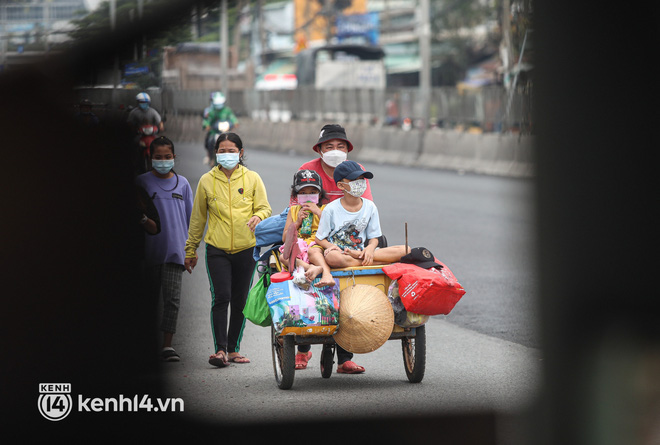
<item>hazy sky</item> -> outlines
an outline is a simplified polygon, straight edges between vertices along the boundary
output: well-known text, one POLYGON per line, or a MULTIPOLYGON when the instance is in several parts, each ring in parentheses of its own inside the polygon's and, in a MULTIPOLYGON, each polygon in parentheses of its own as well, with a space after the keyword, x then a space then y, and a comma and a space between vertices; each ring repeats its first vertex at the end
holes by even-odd
POLYGON ((94 10, 102 0, 85 0, 85 2, 91 10, 94 10))

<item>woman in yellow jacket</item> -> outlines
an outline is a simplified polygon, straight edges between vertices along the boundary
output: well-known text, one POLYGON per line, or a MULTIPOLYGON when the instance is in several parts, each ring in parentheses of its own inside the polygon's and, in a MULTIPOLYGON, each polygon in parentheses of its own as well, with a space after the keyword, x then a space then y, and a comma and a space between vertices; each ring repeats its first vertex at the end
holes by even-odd
POLYGON ((200 178, 195 195, 186 248, 185 267, 190 273, 197 263, 197 250, 208 221, 208 229, 204 238, 206 245, 206 261, 212 299, 211 320, 215 354, 210 356, 209 363, 215 366, 223 367, 231 363, 249 363, 249 359, 241 355, 239 351, 245 320, 242 313, 246 300, 255 263, 252 255, 255 244, 254 230, 258 223, 272 214, 264 184, 260 176, 243 165, 243 143, 236 133, 225 133, 220 135, 215 145, 217 166, 200 178), (228 310, 231 303, 231 312, 228 324, 228 310))

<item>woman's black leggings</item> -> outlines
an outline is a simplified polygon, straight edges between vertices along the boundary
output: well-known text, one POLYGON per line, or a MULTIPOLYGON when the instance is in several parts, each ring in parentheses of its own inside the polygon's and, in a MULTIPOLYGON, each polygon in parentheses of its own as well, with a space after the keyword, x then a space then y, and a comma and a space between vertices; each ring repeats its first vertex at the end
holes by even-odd
POLYGON ((234 254, 230 254, 211 245, 206 246, 206 257, 207 271, 209 278, 212 301, 211 314, 211 323, 215 352, 222 350, 226 352, 239 352, 245 321, 243 311, 249 290, 251 278, 255 265, 252 247, 234 254), (228 310, 231 303, 231 311, 228 310))

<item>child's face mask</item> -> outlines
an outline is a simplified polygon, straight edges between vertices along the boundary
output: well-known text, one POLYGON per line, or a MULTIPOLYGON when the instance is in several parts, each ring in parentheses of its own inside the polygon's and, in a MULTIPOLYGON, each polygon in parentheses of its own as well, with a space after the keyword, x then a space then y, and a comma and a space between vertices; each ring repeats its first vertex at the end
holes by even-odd
POLYGON ((297 196, 297 200, 300 205, 303 205, 304 203, 311 202, 315 204, 318 204, 319 198, 319 194, 298 194, 297 196))
POLYGON ((159 173, 161 174, 165 174, 169 173, 174 166, 174 160, 172 159, 170 160, 153 160, 152 163, 153 168, 159 173))
POLYGON ((346 190, 349 194, 355 197, 360 197, 365 192, 367 188, 367 184, 365 179, 359 179, 348 182, 350 190, 346 190))

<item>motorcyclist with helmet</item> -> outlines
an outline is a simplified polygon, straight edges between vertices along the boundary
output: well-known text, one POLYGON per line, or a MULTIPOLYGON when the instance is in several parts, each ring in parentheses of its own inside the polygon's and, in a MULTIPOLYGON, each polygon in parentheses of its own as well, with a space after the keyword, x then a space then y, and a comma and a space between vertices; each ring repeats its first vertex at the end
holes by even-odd
POLYGON ((139 107, 134 108, 128 115, 127 122, 137 130, 142 125, 156 125, 161 133, 165 129, 160 115, 154 108, 150 107, 151 99, 147 93, 141 92, 135 97, 139 107))
POLYGON ((78 111, 75 116, 76 121, 87 127, 93 127, 99 124, 99 119, 96 114, 92 112, 93 103, 88 99, 82 99, 79 104, 78 111))
POLYGON ((127 118, 127 122, 136 135, 134 140, 134 144, 137 149, 135 162, 138 173, 143 173, 151 169, 151 160, 149 152, 149 147, 158 132, 162 132, 164 128, 163 122, 160 115, 154 108, 150 107, 151 99, 147 93, 141 92, 136 97, 138 107, 134 108, 129 114, 127 118))
POLYGON ((226 98, 222 92, 214 92, 211 96, 211 106, 204 110, 204 115, 202 125, 204 131, 208 131, 205 141, 205 147, 207 154, 204 162, 212 166, 215 164, 215 149, 214 145, 217 135, 231 130, 238 126, 238 120, 232 109, 226 105, 226 98))

